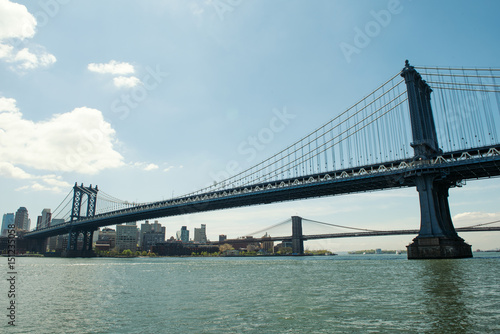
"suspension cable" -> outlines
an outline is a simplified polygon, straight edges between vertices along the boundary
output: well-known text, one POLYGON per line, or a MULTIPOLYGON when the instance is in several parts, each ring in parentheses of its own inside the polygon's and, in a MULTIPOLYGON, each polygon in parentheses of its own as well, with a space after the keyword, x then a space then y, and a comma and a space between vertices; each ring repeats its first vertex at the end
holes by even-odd
POLYGON ((341 228, 349 229, 354 230, 370 232, 379 232, 379 230, 366 229, 360 228, 351 227, 340 225, 322 222, 304 218, 302 218, 303 221, 307 221, 319 224, 336 227, 341 228))

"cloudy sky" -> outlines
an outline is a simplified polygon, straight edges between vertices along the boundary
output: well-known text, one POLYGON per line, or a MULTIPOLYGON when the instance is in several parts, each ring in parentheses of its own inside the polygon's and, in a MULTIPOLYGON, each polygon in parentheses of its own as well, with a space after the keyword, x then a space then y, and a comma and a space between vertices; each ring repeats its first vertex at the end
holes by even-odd
MULTIPOLYGON (((414 65, 499 67, 499 1, 418 1, 244 0, 82 1, 58 0, 18 1, 0 0, 0 185, 0 214, 14 212, 21 206, 27 206, 34 225, 43 208, 55 208, 71 189, 74 182, 97 185, 107 193, 123 200, 142 202, 166 199, 196 190, 216 181, 235 167, 244 168, 257 163, 328 121, 402 69, 406 58, 414 65), (244 155, 241 147, 251 148, 251 140, 272 123, 278 114, 288 116, 271 140, 244 155), (377 26, 368 39, 360 40, 359 32, 377 26)), ((298 215, 320 221, 372 229, 419 228, 418 194, 414 188, 309 200, 161 219, 169 236, 186 224, 190 230, 204 223, 210 240, 222 233, 234 238, 298 215)), ((470 181, 465 187, 450 190, 450 205, 456 227, 500 219, 500 180, 470 181)), ((305 243, 308 248, 328 248, 335 251, 381 247, 400 250, 412 240, 411 236, 326 240, 305 243)), ((500 248, 500 234, 469 233, 462 235, 474 248, 500 248)), ((313 226, 304 226, 304 233, 319 232, 313 226)), ((270 231, 272 236, 283 231, 270 231)))

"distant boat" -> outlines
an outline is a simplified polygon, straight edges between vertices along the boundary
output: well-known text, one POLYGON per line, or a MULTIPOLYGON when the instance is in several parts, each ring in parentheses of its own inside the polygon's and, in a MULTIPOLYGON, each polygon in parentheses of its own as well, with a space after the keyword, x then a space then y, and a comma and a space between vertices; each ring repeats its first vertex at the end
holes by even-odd
POLYGON ((396 255, 400 255, 401 253, 402 252, 397 250, 395 253, 396 255))

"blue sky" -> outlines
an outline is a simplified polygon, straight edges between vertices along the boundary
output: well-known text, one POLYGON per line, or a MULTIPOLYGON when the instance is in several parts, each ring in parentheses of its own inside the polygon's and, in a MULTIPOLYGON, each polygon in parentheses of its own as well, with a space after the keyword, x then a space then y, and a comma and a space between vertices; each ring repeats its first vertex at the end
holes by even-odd
MULTIPOLYGON (((70 190, 74 182, 98 185, 104 192, 125 200, 143 202, 165 199, 193 191, 212 183, 229 170, 227 166, 249 167, 292 143, 340 113, 400 70, 407 58, 414 65, 500 67, 498 35, 500 3, 496 1, 317 1, 217 0, 153 1, 72 1, 64 0, 17 1, 0 0, 0 127, 4 132, 0 134, 0 213, 15 212, 21 205, 28 208, 33 224, 43 208, 55 208, 70 190), (250 147, 250 140, 270 125, 278 113, 289 115, 282 129, 252 154, 242 154, 241 147, 250 147), (369 39, 360 40, 357 33, 374 27, 374 21, 378 26, 369 39)), ((419 228, 418 195, 414 188, 276 204, 161 219, 170 237, 184 224, 191 230, 205 222, 210 240, 223 233, 231 237, 247 234, 296 215, 327 222, 373 229, 419 228)), ((470 181, 464 188, 450 190, 450 205, 456 226, 499 220, 500 180, 470 181)), ((334 251, 369 248, 402 248, 412 240, 411 236, 330 240, 305 243, 308 248, 328 248, 334 251)), ((468 233, 462 236, 475 248, 499 248, 499 234, 468 233)))

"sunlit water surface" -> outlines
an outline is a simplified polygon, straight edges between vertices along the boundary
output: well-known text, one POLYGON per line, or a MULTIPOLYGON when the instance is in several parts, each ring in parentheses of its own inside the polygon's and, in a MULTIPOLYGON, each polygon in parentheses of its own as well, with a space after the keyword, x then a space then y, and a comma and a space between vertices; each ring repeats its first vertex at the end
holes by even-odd
MULTIPOLYGON (((8 298, 1 298, 3 312, 0 332, 27 333, 294 333, 500 333, 500 253, 475 253, 474 259, 446 260, 407 260, 405 255, 347 255, 316 257, 191 258, 140 258, 124 259, 110 258, 74 259, 52 258, 17 258, 16 305, 16 327, 7 325, 8 298)), ((6 297, 9 288, 4 278, 0 286, 0 294, 6 297)), ((7 278, 7 258, 2 258, 5 278, 7 278)))

